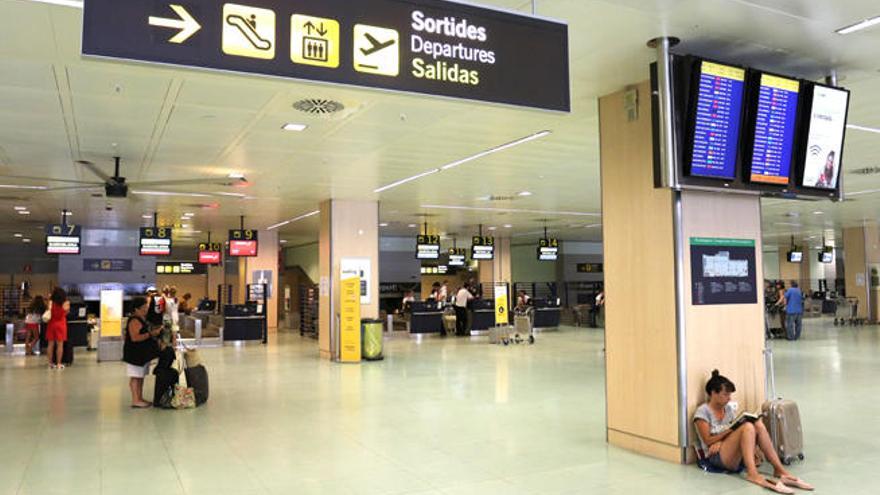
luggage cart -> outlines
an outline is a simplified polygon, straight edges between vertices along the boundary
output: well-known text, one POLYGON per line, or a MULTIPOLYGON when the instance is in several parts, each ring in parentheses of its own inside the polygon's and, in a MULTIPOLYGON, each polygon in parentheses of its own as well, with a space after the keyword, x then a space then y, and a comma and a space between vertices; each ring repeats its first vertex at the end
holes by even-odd
POLYGON ((527 343, 532 346, 535 342, 533 320, 534 307, 527 307, 524 309, 516 309, 514 319, 514 330, 512 335, 509 334, 505 337, 503 337, 501 342, 506 346, 512 344, 518 344, 527 343))
POLYGON ((853 325, 860 325, 864 324, 864 319, 858 317, 858 308, 859 302, 857 298, 853 297, 847 297, 845 298, 838 298, 837 302, 837 306, 835 314, 834 325, 844 325, 848 324, 853 325))

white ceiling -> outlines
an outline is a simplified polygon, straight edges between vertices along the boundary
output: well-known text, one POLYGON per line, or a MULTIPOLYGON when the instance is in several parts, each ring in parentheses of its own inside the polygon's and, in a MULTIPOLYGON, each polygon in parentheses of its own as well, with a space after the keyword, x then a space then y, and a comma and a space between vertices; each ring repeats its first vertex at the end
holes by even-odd
MULTIPOLYGON (((79 192, 32 192, 0 189, 0 241, 18 231, 57 221, 61 208, 72 209, 74 222, 97 227, 138 226, 148 222, 141 217, 158 209, 163 222, 177 221, 184 212, 195 212, 193 239, 237 227, 239 215, 246 215, 248 227, 264 227, 314 210, 324 198, 379 199, 386 233, 409 234, 427 213, 432 230, 469 237, 481 223, 522 239, 535 238, 547 222, 553 235, 572 240, 599 240, 601 218, 552 212, 600 213, 597 97, 645 79, 653 55, 644 42, 664 33, 685 39, 680 50, 816 79, 835 67, 853 93, 850 122, 880 128, 879 28, 841 38, 834 29, 880 13, 880 5, 873 1, 717 0, 538 0, 538 14, 567 21, 570 26, 573 112, 562 114, 310 83, 84 59, 80 55, 81 10, 23 0, 0 0, 0 174, 35 175, 61 179, 92 180, 92 176, 73 161, 89 159, 110 173, 114 154, 123 156, 122 174, 130 181, 222 177, 233 171, 245 173, 252 186, 235 190, 208 185, 176 188, 183 193, 238 192, 250 199, 206 197, 148 197, 131 195, 125 200, 108 200, 79 192), (549 136, 379 194, 375 188, 545 129, 554 131, 549 136), (291 108, 296 100, 318 97, 342 101, 347 111, 332 118, 311 118, 291 108), (422 204, 524 210, 529 212, 427 209, 422 204), (509 201, 478 200, 489 195, 510 196, 527 189, 534 195, 509 201), (309 124, 307 132, 282 132, 279 127, 289 121, 309 124), (26 224, 12 209, 15 204, 32 208, 26 224)), ((843 203, 765 201, 765 236, 787 238, 793 231, 804 237, 877 218, 880 192, 843 203)), ((850 131, 845 152, 845 169, 879 165, 880 134, 850 131)), ((317 238, 316 216, 282 228, 282 236, 294 244, 317 238)), ((846 175, 846 192, 880 189, 880 177, 846 175)), ((483 4, 530 12, 531 1, 493 0, 483 4)), ((42 181, 16 181, 21 184, 50 184, 42 181)))

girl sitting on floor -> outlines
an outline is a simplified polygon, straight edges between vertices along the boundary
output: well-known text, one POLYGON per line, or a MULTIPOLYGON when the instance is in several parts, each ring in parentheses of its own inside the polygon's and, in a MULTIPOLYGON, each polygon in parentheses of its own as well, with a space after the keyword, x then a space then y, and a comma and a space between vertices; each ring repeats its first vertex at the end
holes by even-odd
POLYGON ((709 400, 697 409, 694 416, 694 421, 701 445, 710 465, 718 469, 730 471, 739 471, 744 464, 748 481, 779 493, 790 494, 795 492, 789 486, 805 490, 813 490, 812 486, 788 472, 779 459, 768 432, 762 421, 746 422, 735 430, 729 428, 737 416, 737 404, 731 401, 731 396, 736 390, 735 385, 728 379, 720 374, 718 370, 714 370, 705 388, 709 400), (763 452, 766 458, 774 468, 774 476, 777 480, 767 480, 758 471, 756 461, 756 448, 763 452))

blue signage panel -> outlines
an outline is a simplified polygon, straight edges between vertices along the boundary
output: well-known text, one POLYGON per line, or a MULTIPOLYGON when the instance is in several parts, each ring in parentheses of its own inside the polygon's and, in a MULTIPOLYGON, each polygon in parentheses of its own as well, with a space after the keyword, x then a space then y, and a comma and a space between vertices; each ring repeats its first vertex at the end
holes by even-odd
POLYGON ((249 0, 243 4, 211 0, 160 1, 85 0, 82 52, 87 55, 326 82, 468 99, 569 112, 570 108, 568 29, 567 24, 459 2, 437 0, 249 0))
POLYGON ((761 74, 754 138, 751 156, 750 181, 770 184, 787 185, 790 178, 793 155, 800 85, 799 81, 766 74, 761 74))
POLYGON ((736 175, 736 162, 740 136, 745 76, 745 69, 703 61, 701 67, 693 129, 692 144, 692 153, 690 161, 690 175, 704 177, 730 179, 734 179, 736 175))

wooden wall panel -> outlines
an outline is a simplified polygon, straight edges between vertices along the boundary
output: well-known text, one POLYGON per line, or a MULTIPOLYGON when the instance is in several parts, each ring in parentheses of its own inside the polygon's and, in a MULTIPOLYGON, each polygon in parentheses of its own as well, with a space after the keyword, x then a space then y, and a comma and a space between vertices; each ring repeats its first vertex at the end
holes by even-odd
POLYGON ((864 227, 853 227, 844 229, 843 234, 843 244, 845 255, 845 288, 847 297, 856 297, 859 302, 859 317, 867 318, 867 306, 868 298, 867 283, 870 273, 866 271, 866 232, 864 227), (862 285, 857 284, 859 280, 863 280, 862 285))
MULTIPOLYGON (((753 410, 759 409, 764 399, 764 310, 760 202, 759 197, 707 192, 686 191, 682 193, 683 225, 685 240, 685 278, 691 287, 690 251, 689 237, 711 237, 755 240, 757 299, 756 304, 712 305, 695 306, 691 304, 690 288, 686 291, 687 379, 688 418, 691 418, 697 406, 706 400, 704 389, 712 370, 717 368, 737 385, 736 399, 741 406, 753 410)), ((688 432, 692 442, 694 433, 692 429, 688 432)))
POLYGON ((676 458, 681 455, 678 446, 678 412, 674 253, 672 205, 673 196, 670 190, 654 189, 650 95, 649 83, 639 84, 639 118, 632 123, 627 120, 623 104, 623 91, 599 99, 602 201, 606 298, 607 420, 610 443, 662 458, 676 458), (640 442, 622 441, 628 437, 638 437, 640 442), (646 441, 655 444, 649 449, 643 448, 646 441))

